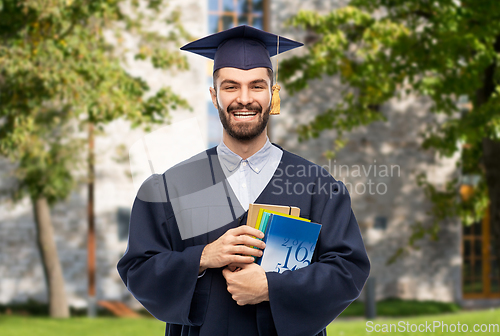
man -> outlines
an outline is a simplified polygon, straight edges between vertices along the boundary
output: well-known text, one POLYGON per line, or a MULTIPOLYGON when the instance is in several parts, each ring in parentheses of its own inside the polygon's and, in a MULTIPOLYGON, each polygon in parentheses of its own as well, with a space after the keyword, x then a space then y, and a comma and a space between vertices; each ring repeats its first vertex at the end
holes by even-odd
POLYGON ((270 56, 296 47, 302 44, 246 26, 240 26, 191 43, 182 48, 214 59, 214 86, 210 91, 214 106, 218 108, 223 128, 223 138, 220 144, 169 170, 146 181, 139 192, 132 210, 128 250, 118 264, 120 275, 130 291, 156 318, 167 322, 166 335, 264 335, 303 336, 326 335, 325 327, 334 319, 359 295, 369 273, 369 263, 345 186, 316 165, 270 143, 265 133, 271 105, 272 71, 270 56), (253 261, 265 248, 261 232, 245 224, 249 203, 258 203, 295 206, 301 208, 301 216, 322 225, 311 264, 303 268, 281 273, 265 271, 253 261))

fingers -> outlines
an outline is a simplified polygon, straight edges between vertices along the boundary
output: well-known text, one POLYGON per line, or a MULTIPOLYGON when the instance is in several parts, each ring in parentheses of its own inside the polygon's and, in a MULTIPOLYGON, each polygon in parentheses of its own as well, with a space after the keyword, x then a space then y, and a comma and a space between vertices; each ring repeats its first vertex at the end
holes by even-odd
POLYGON ((233 263, 227 266, 229 267, 238 269, 242 269, 247 267, 249 265, 245 263, 233 263))
POLYGON ((245 264, 239 263, 235 263, 229 265, 222 270, 222 274, 224 277, 226 281, 228 286, 231 281, 230 279, 232 275, 235 271, 241 270, 241 266, 240 268, 239 266, 247 265, 245 264))
MULTIPOLYGON (((238 242, 234 245, 231 245, 235 248, 232 251, 236 253, 255 255, 254 252, 263 250, 266 246, 267 245, 263 242, 259 240, 256 241, 252 240, 244 240, 240 242, 238 242), (255 246, 256 248, 253 247, 255 246)), ((255 256, 260 257, 260 254, 255 256)))
POLYGON ((233 272, 229 269, 229 267, 225 268, 222 271, 222 273, 225 279, 227 280, 228 276, 233 272))
POLYGON ((265 235, 260 231, 247 225, 243 225, 229 230, 215 241, 207 245, 204 249, 200 261, 200 269, 223 267, 232 263, 236 263, 249 264, 255 261, 254 257, 261 257, 263 253, 261 250, 265 248, 266 244, 255 237, 261 238, 265 235))
POLYGON ((245 255, 246 256, 240 255, 233 255, 231 259, 227 264, 249 264, 254 262, 255 261, 254 257, 245 255))
POLYGON ((227 258, 223 258, 217 267, 224 267, 231 264, 249 264, 254 263, 255 259, 254 257, 246 255, 229 255, 225 257, 227 258))
POLYGON ((264 237, 264 233, 257 229, 251 227, 247 225, 242 225, 238 227, 227 231, 233 231, 233 234, 236 235, 243 235, 245 234, 257 237, 262 239, 264 237))
POLYGON ((266 245, 264 242, 258 239, 245 235, 241 235, 237 237, 235 242, 238 244, 253 246, 258 247, 256 248, 264 249, 266 245))
MULTIPOLYGON (((216 253, 219 252, 222 256, 233 255, 245 255, 250 256, 261 257, 263 253, 261 249, 255 248, 251 246, 248 246, 252 243, 247 242, 247 244, 246 245, 242 244, 234 244, 236 243, 231 244, 221 245, 217 247, 216 253)), ((258 245, 262 246, 261 244, 258 245)))
POLYGON ((233 300, 239 305, 256 304, 269 299, 268 295, 267 278, 262 267, 254 263, 250 264, 243 264, 233 263, 221 271, 226 281, 227 289, 233 300))
POLYGON ((255 246, 262 249, 265 248, 265 243, 261 240, 251 236, 245 233, 238 233, 238 231, 232 231, 233 229, 227 231, 224 235, 219 238, 220 242, 225 245, 244 245, 255 246))

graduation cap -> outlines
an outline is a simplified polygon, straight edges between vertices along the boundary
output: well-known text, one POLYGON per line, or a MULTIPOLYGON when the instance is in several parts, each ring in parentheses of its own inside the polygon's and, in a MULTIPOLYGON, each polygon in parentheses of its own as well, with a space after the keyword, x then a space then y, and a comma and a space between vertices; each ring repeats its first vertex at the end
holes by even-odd
MULTIPOLYGON (((265 67, 273 70, 270 57, 304 45, 298 42, 273 34, 245 25, 243 25, 214 34, 205 37, 187 44, 180 49, 182 50, 192 52, 208 58, 214 60, 214 72, 221 68, 230 67, 245 70, 261 67, 265 67)), ((280 102, 279 93, 280 87, 277 83, 272 86, 272 97, 271 114, 280 114, 280 102)), ((277 82, 277 70, 276 68, 276 81, 277 82)))

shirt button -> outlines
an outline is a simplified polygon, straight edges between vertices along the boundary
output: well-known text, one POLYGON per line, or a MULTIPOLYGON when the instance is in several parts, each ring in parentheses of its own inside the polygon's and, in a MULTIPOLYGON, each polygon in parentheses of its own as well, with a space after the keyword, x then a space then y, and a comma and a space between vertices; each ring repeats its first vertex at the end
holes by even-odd
POLYGON ((247 164, 246 162, 243 162, 242 165, 243 166, 245 167, 247 164))
POLYGON ((259 172, 259 168, 255 168, 255 171, 258 172, 259 172))
POLYGON ((246 184, 244 182, 242 185, 243 188, 246 188, 246 184))

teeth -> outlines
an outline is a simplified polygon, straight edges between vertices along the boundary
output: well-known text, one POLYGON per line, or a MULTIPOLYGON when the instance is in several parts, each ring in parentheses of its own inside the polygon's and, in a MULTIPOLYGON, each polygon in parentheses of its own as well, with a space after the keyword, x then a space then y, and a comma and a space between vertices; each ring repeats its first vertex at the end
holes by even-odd
POLYGON ((236 113, 233 115, 238 116, 252 116, 256 114, 257 113, 251 112, 246 112, 248 113, 243 112, 241 113, 236 113))
POLYGON ((235 115, 236 118, 241 119, 249 119, 253 117, 253 115, 235 115))

